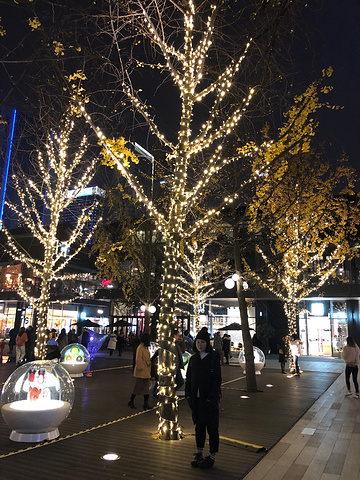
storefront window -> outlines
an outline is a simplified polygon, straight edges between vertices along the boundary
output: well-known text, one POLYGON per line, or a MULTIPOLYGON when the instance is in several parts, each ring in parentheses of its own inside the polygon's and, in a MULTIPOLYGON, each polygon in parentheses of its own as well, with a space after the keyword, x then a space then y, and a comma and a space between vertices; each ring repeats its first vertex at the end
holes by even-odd
POLYGON ((332 337, 333 355, 341 357, 341 352, 343 348, 346 343, 346 339, 348 335, 347 315, 346 310, 346 302, 332 302, 332 337))

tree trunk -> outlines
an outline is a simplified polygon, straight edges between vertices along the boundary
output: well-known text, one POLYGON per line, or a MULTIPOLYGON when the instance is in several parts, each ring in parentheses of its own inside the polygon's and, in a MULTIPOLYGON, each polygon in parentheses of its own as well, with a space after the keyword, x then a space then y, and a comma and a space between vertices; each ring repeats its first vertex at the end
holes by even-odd
POLYGON ((242 271, 240 249, 237 235, 235 235, 234 248, 235 269, 239 278, 236 283, 237 296, 238 300, 244 346, 246 367, 246 384, 248 392, 254 392, 258 391, 255 373, 253 347, 248 320, 247 305, 244 291, 242 287, 243 278, 242 277, 243 272, 242 271))
MULTIPOLYGON (((288 327, 289 331, 290 341, 291 343, 291 338, 292 336, 297 334, 297 318, 298 310, 297 303, 289 301, 284 303, 284 309, 288 322, 288 327)), ((289 367, 290 373, 295 373, 295 366, 294 359, 292 354, 290 354, 290 362, 289 367)))
POLYGON ((37 313, 36 318, 35 333, 36 337, 35 352, 35 357, 39 360, 45 360, 46 354, 47 353, 46 348, 47 336, 46 334, 48 318, 48 313, 50 298, 50 282, 45 278, 42 280, 40 297, 36 304, 36 311, 37 313))
POLYGON ((162 287, 162 297, 158 329, 159 355, 159 364, 158 368, 159 378, 159 421, 158 430, 159 438, 165 440, 176 440, 182 437, 181 429, 178 423, 178 399, 175 394, 175 345, 172 333, 174 326, 175 297, 177 277, 176 260, 177 248, 176 243, 171 239, 167 239, 165 249, 164 274, 164 279, 162 287))

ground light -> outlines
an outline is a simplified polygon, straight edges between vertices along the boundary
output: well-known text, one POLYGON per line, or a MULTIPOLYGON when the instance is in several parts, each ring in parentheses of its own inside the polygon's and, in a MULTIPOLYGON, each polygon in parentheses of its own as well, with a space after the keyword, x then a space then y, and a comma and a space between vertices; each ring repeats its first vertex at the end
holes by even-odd
POLYGON ((239 397, 242 399, 248 399, 251 397, 243 395, 239 397))
POLYGON ((265 386, 270 388, 274 386, 271 384, 268 384, 265 386))
POLYGON ((107 453, 109 454, 105 454, 100 458, 107 461, 113 461, 117 460, 121 458, 120 456, 114 453, 107 453))

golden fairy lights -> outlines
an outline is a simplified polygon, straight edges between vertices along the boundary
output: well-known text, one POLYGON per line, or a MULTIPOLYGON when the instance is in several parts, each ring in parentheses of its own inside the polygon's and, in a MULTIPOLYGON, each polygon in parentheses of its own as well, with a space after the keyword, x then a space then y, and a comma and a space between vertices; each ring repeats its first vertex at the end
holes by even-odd
MULTIPOLYGON (((36 340, 35 354, 37 358, 44 359, 46 354, 46 334, 51 282, 58 279, 65 280, 79 278, 84 278, 84 275, 73 275, 61 274, 71 259, 75 257, 91 238, 92 232, 82 237, 82 231, 97 205, 97 201, 83 209, 69 238, 65 243, 69 248, 77 244, 65 258, 58 246, 57 231, 61 213, 75 200, 81 189, 88 185, 94 173, 97 159, 92 159, 82 170, 81 177, 76 173, 83 162, 83 158, 87 145, 86 137, 82 138, 75 153, 69 157, 68 152, 68 147, 70 136, 74 128, 74 123, 70 118, 66 118, 59 134, 54 131, 53 136, 49 135, 45 148, 46 152, 46 160, 40 151, 37 158, 37 170, 39 177, 38 182, 24 179, 21 185, 18 177, 14 177, 17 195, 20 201, 20 206, 8 201, 8 206, 15 212, 34 237, 38 240, 43 249, 43 255, 37 259, 17 243, 8 231, 4 229, 7 239, 7 250, 13 259, 22 263, 32 270, 34 276, 41 278, 40 297, 30 296, 20 281, 19 292, 22 297, 36 308, 37 315, 36 340), (49 221, 48 225, 43 225, 41 215, 38 209, 40 199, 40 206, 44 205, 48 211, 49 221), (68 193, 72 186, 72 195, 68 193)), ((94 229, 102 219, 95 220, 94 229)))

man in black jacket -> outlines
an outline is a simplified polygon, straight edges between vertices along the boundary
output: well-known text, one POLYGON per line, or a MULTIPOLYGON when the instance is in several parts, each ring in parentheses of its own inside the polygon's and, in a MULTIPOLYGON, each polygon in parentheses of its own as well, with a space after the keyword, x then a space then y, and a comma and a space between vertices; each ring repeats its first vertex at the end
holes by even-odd
POLYGON ((210 342, 210 337, 205 326, 196 336, 194 348, 195 353, 190 359, 186 377, 185 394, 192 412, 192 418, 195 425, 195 432, 197 451, 194 459, 191 463, 192 467, 207 468, 213 467, 215 455, 218 451, 219 445, 219 402, 221 394, 221 375, 220 358, 212 348, 210 342), (203 453, 206 437, 206 430, 208 431, 210 452, 209 456, 203 458, 203 453))

